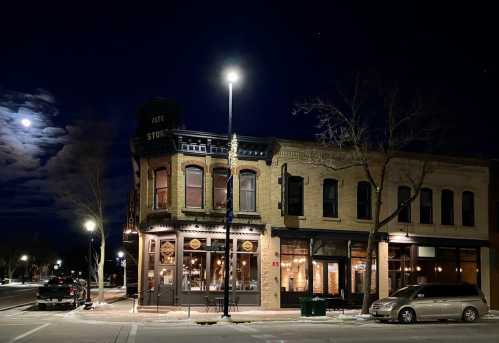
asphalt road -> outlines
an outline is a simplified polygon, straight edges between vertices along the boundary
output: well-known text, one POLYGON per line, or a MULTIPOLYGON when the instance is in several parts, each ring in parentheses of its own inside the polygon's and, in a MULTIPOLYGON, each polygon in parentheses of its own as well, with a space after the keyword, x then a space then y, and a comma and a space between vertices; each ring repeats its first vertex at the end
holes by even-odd
POLYGON ((18 286, 12 287, 4 285, 0 287, 0 311, 5 308, 26 303, 33 302, 36 300, 37 287, 30 285, 22 286, 18 286))
POLYGON ((0 313, 0 342, 45 342, 49 343, 66 342, 76 343, 83 342, 143 343, 147 342, 202 343, 246 342, 259 343, 312 343, 325 342, 332 343, 355 342, 454 342, 499 342, 499 320, 484 320, 474 324, 454 323, 430 323, 409 325, 383 324, 369 322, 344 324, 332 323, 272 322, 203 326, 184 323, 167 323, 139 320, 135 322, 121 322, 82 320, 71 311, 38 311, 32 307, 4 311, 0 313))

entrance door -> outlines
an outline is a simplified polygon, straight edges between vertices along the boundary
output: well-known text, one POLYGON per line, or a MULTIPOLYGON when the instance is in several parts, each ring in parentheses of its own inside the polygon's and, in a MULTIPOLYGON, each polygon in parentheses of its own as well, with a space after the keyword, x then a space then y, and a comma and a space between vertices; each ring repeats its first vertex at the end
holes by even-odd
POLYGON ((345 266, 344 262, 337 260, 313 260, 313 294, 317 296, 332 297, 339 297, 344 294, 345 276, 345 266))
POLYGON ((170 238, 153 236, 148 239, 145 262, 145 270, 144 287, 141 296, 141 303, 145 305, 175 305, 176 267, 176 243, 175 238, 170 238))

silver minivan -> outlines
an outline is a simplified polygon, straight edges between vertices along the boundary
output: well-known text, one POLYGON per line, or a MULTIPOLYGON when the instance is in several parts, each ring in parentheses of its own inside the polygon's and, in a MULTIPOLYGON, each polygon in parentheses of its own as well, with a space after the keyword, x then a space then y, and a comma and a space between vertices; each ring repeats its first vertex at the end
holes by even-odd
POLYGON ((370 313, 372 317, 382 322, 395 321, 406 324, 413 323, 417 321, 436 320, 462 320, 466 322, 471 322, 475 321, 489 311, 489 307, 483 294, 476 286, 464 283, 458 284, 434 284, 413 285, 402 288, 398 290, 389 297, 377 300, 370 306, 370 313))

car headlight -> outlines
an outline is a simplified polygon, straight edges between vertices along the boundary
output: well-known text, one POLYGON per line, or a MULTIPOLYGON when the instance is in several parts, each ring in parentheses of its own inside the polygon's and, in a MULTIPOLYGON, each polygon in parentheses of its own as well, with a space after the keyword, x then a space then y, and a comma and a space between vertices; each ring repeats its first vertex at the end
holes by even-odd
POLYGON ((396 304, 396 302, 388 302, 390 303, 386 303, 383 305, 383 309, 385 310, 392 311, 396 304))

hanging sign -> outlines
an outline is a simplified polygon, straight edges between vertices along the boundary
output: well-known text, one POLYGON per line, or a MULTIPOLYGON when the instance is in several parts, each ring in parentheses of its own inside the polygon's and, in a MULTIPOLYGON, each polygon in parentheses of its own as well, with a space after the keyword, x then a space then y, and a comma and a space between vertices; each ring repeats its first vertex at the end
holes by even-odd
POLYGON ((191 249, 196 250, 200 248, 201 247, 201 243, 200 240, 196 239, 192 239, 191 241, 190 239, 189 245, 191 249))

